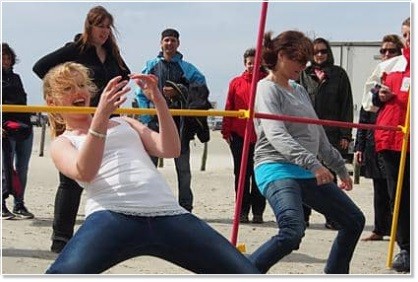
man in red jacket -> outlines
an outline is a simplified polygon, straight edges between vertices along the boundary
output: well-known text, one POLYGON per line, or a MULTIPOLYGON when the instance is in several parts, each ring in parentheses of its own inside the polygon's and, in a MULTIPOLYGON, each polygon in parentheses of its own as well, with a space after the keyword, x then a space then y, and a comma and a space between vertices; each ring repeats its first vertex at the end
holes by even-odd
MULTIPOLYGON (((251 208, 253 215, 252 223, 263 223, 263 213, 265 209, 266 203, 265 199, 259 191, 255 181, 253 160, 254 152, 254 147, 256 140, 256 134, 252 128, 250 143, 244 188, 240 217, 240 223, 249 223, 249 213, 251 208)), ((250 101, 252 81, 256 50, 251 48, 245 51, 244 56, 244 61, 245 71, 240 75, 234 78, 230 81, 227 99, 226 101, 225 110, 233 110, 248 109, 250 101)), ((243 152, 243 146, 247 121, 246 119, 228 117, 224 117, 221 132, 223 137, 228 143, 232 153, 234 164, 235 186, 235 190, 237 193, 241 163, 241 159, 243 152)), ((257 82, 268 74, 264 70, 260 70, 257 82)))
MULTIPOLYGON (((410 20, 409 18, 402 23, 402 33, 405 40, 405 47, 403 50, 403 55, 392 59, 397 61, 390 70, 384 73, 381 78, 382 87, 377 94, 380 108, 377 115, 376 125, 393 126, 405 125, 405 123, 408 101, 410 97, 409 93, 410 85, 410 20)), ((399 272, 410 272, 410 168, 409 139, 408 141, 408 150, 403 180, 397 232, 396 239, 401 252, 395 256, 393 263, 393 268, 399 272)), ((401 152, 404 134, 398 131, 376 130, 375 137, 376 151, 383 157, 387 178, 391 207, 393 211, 397 184, 401 152)))

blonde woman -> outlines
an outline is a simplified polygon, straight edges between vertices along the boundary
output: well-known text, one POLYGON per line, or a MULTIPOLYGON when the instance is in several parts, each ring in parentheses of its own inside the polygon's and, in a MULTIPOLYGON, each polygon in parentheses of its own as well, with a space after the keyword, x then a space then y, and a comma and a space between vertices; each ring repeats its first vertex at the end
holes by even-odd
MULTIPOLYGON (((130 76, 155 106, 159 121, 160 131, 155 132, 132 118, 116 117, 110 118, 113 111, 126 101, 126 93, 131 90, 121 76, 111 79, 102 93, 94 115, 78 114, 61 114, 59 122, 65 125, 65 131, 51 143, 51 157, 58 170, 68 177, 77 181, 86 191, 85 221, 62 251, 46 273, 77 273, 81 274, 100 273, 121 262, 134 257, 144 255, 155 256, 197 273, 259 273, 254 265, 220 234, 178 204, 167 183, 152 162, 150 156, 166 158, 174 158, 180 154, 180 140, 177 129, 164 98, 158 88, 158 79, 152 75, 135 74, 130 76)), ((88 106, 95 88, 88 74, 88 69, 78 63, 66 63, 51 70, 44 78, 44 98, 49 106, 88 106)))

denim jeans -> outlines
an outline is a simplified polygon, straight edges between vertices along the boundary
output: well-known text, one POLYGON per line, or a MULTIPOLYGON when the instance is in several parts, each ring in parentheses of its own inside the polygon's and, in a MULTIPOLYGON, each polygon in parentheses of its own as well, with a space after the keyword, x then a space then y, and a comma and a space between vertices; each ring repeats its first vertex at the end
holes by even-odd
POLYGON ((303 208, 302 203, 306 204, 322 214, 340 224, 342 228, 338 231, 337 236, 334 241, 324 271, 325 273, 340 274, 349 273, 349 265, 355 248, 364 227, 365 221, 365 217, 361 211, 345 193, 334 183, 318 186, 315 179, 284 179, 271 182, 266 193, 266 197, 274 212, 279 229, 278 234, 274 236, 257 249, 250 257, 250 259, 262 273, 266 273, 273 265, 285 256, 298 249, 302 239, 305 234, 305 225, 303 208))
POLYGON ((145 217, 126 215, 106 210, 96 212, 87 217, 83 224, 64 248, 56 260, 47 271, 47 273, 56 273, 69 274, 73 273, 88 274, 100 273, 119 263, 134 257, 145 255, 158 257, 196 273, 226 274, 231 273, 259 273, 255 266, 228 241, 220 234, 213 229, 207 224, 190 213, 171 216, 145 217))
MULTIPOLYGON (((187 210, 191 212, 193 208, 193 196, 191 188, 191 178, 190 155, 190 140, 181 139, 181 152, 179 157, 174 159, 177 176, 178 186, 178 201, 180 205, 187 210)), ((158 157, 150 157, 156 167, 158 163, 158 157)))
POLYGON ((191 211, 193 207, 193 196, 191 188, 191 178, 190 155, 190 140, 181 139, 181 152, 179 157, 174 159, 175 163, 176 170, 178 183, 178 201, 180 205, 187 210, 191 211))
POLYGON ((29 163, 32 151, 33 141, 34 136, 33 132, 24 140, 16 140, 13 138, 9 138, 10 143, 11 147, 13 161, 15 165, 15 168, 19 178, 20 184, 21 182, 23 192, 21 198, 15 198, 14 201, 15 206, 22 205, 24 204, 24 194, 27 182, 27 178, 29 166, 29 163))

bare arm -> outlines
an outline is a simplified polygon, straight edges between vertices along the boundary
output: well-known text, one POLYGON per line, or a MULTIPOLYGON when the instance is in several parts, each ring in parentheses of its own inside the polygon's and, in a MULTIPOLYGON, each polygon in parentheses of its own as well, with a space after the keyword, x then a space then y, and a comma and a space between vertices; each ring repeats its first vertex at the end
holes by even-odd
POLYGON ((134 74, 130 77, 136 82, 148 99, 152 101, 156 109, 159 122, 159 133, 155 132, 133 119, 127 118, 126 119, 131 125, 140 135, 146 149, 150 155, 158 157, 171 158, 180 156, 180 140, 176 125, 175 124, 168 107, 165 99, 158 89, 158 81, 157 77, 153 75, 138 74, 134 74))

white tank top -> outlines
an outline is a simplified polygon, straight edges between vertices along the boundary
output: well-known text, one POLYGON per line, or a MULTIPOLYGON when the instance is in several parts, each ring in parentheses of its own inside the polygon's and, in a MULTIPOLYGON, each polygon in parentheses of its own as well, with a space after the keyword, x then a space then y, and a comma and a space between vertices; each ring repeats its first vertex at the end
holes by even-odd
MULTIPOLYGON (((89 183, 77 181, 86 191, 86 197, 85 215, 86 217, 94 212, 102 210, 109 210, 125 214, 144 216, 158 216, 173 215, 187 213, 177 202, 168 184, 152 162, 144 147, 141 139, 139 135, 126 121, 119 117, 113 118, 119 125, 108 129, 102 163, 97 175, 94 180, 89 183)), ((82 147, 85 141, 86 135, 80 136, 75 136, 66 132, 61 136, 65 136, 78 150, 82 147)))

